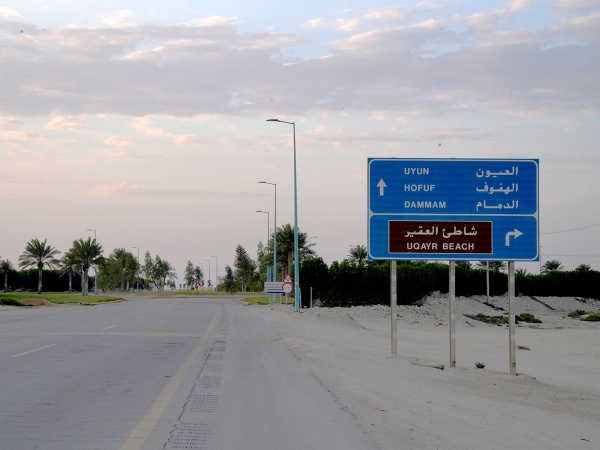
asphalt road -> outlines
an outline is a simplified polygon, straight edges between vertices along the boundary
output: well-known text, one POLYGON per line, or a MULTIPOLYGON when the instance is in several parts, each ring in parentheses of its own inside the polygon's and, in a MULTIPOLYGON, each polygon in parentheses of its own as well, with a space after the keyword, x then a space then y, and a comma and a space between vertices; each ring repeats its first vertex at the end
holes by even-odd
POLYGON ((123 303, 95 306, 58 307, 0 312, 0 450, 61 450, 256 449, 265 450, 326 449, 361 450, 378 448, 364 434, 355 420, 297 359, 265 322, 234 299, 200 298, 133 299, 123 303))

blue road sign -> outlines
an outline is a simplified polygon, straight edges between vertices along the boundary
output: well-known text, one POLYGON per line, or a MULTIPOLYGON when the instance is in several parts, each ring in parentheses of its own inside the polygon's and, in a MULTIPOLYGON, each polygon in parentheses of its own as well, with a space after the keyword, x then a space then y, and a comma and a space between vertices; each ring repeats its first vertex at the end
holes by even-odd
POLYGON ((374 260, 404 260, 409 259, 539 261, 539 161, 516 159, 406 159, 369 158, 368 166, 368 258, 374 260))

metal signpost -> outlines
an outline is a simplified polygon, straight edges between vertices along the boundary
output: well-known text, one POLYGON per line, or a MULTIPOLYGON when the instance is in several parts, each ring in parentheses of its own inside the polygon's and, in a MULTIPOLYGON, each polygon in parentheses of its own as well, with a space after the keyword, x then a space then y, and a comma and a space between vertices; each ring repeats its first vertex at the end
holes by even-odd
MULTIPOLYGON (((368 158, 368 260, 451 260, 449 298, 450 314, 451 366, 455 366, 454 325, 454 262, 462 260, 509 261, 509 320, 511 374, 516 373, 514 349, 514 261, 539 261, 539 161, 535 159, 416 159, 368 158)), ((396 292, 392 285, 392 296, 396 292)))

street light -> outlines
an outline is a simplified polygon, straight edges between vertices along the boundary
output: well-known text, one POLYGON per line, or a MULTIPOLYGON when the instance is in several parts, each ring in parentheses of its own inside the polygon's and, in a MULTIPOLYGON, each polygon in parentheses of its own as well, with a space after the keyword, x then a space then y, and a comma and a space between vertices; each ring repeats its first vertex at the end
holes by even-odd
POLYGON ((215 291, 218 291, 218 260, 217 256, 211 256, 216 259, 216 278, 215 291))
MULTIPOLYGON (((139 290, 139 274, 136 274, 136 292, 140 291, 139 290)), ((137 257, 138 267, 138 272, 139 270, 139 247, 135 247, 135 246, 131 248, 133 248, 137 249, 137 253, 138 253, 137 257)))
MULTIPOLYGON (((209 270, 208 281, 210 284, 211 279, 210 281, 210 261, 209 259, 205 259, 205 261, 208 261, 209 265, 209 270)), ((210 286, 209 284, 208 289, 210 292, 210 286)))
POLYGON ((295 122, 289 122, 276 119, 267 119, 267 121, 284 123, 293 125, 293 140, 294 162, 294 236, 294 244, 295 276, 294 283, 295 305, 295 311, 299 313, 300 307, 300 288, 299 271, 300 273, 299 260, 298 235, 298 224, 297 201, 297 180, 296 157, 296 145, 295 126, 295 122))
POLYGON ((260 213, 266 213, 268 218, 267 227, 268 234, 266 244, 268 247, 268 242, 270 234, 270 226, 269 228, 270 222, 270 214, 268 211, 264 211, 258 210, 255 212, 260 213))
MULTIPOLYGON (((97 267, 98 266, 94 265, 95 275, 95 286, 94 291, 95 289, 95 294, 96 296, 98 291, 97 288, 97 277, 98 279, 97 271, 97 267)), ((96 241, 96 230, 91 229, 87 229, 87 231, 93 231, 94 233, 94 241, 96 241)))
POLYGON ((274 235, 273 239, 274 247, 273 252, 274 256, 273 275, 273 281, 277 281, 277 239, 276 230, 277 232, 276 219, 277 201, 276 190, 277 184, 264 181, 260 181, 259 184, 266 184, 274 186, 275 199, 274 210, 274 235))

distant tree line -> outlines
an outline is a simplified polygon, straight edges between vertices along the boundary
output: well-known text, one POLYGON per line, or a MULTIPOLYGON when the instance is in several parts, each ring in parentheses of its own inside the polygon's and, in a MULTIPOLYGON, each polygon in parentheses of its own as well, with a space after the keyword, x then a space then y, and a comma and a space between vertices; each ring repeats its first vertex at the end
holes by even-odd
MULTIPOLYGON (((343 261, 335 261, 329 266, 310 248, 315 244, 309 244, 307 233, 299 232, 299 250, 301 266, 300 280, 302 305, 309 306, 311 286, 314 299, 318 299, 326 306, 348 306, 374 304, 390 304, 390 265, 388 261, 379 262, 367 261, 367 248, 362 245, 353 246, 343 261)), ((526 270, 520 269, 515 272, 516 295, 537 296, 569 296, 600 299, 600 272, 592 270, 589 265, 582 264, 572 271, 564 271, 561 262, 552 259, 543 265, 541 275, 528 274, 526 270)), ((397 295, 399 304, 411 304, 436 291, 447 294, 449 286, 449 267, 447 263, 431 262, 399 261, 397 265, 397 295)), ((227 265, 220 289, 231 292, 262 291, 267 277, 267 267, 273 265, 273 234, 268 245, 258 244, 257 258, 253 259, 241 245, 237 246, 233 268, 227 265)), ((486 295, 486 267, 489 267, 490 295, 505 295, 508 289, 507 263, 500 261, 479 262, 474 265, 466 261, 456 263, 456 295, 461 296, 486 295)), ((277 247, 278 281, 288 274, 293 278, 294 274, 293 259, 293 227, 289 224, 277 229, 277 247)))
POLYGON ((19 266, 22 270, 18 272, 10 260, 0 260, 0 272, 4 277, 4 291, 33 289, 37 285, 38 294, 44 291, 66 291, 73 292, 80 291, 82 295, 88 295, 91 284, 89 269, 94 268, 97 272, 99 289, 103 291, 127 291, 135 288, 163 290, 167 286, 174 288, 177 275, 171 264, 157 255, 153 259, 148 251, 145 256, 143 267, 133 255, 123 248, 114 249, 107 259, 103 255, 102 246, 93 238, 75 240, 60 260, 56 258, 61 252, 47 244, 47 240, 32 239, 27 243, 24 251, 19 258, 19 266))
MULTIPOLYGON (((324 306, 350 306, 372 304, 390 304, 390 262, 374 263, 354 262, 347 259, 340 262, 335 261, 328 267, 321 258, 310 258, 302 261, 300 274, 302 305, 307 306, 310 300, 310 288, 313 288, 313 299, 320 299, 324 306)), ((600 272, 592 270, 585 264, 570 272, 557 269, 548 269, 540 275, 528 274, 523 270, 515 272, 516 294, 527 296, 568 296, 600 299, 600 272)), ((397 295, 399 304, 411 304, 436 291, 447 294, 449 286, 449 264, 434 262, 415 262, 407 261, 397 263, 397 295)), ((486 295, 486 276, 485 263, 480 263, 474 267, 467 263, 458 263, 456 269, 456 295, 461 296, 486 295)), ((508 289, 508 275, 502 271, 506 264, 499 262, 490 262, 490 295, 504 295, 508 289)))

